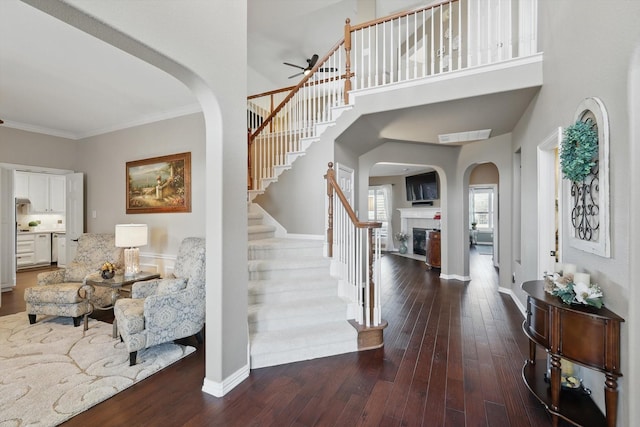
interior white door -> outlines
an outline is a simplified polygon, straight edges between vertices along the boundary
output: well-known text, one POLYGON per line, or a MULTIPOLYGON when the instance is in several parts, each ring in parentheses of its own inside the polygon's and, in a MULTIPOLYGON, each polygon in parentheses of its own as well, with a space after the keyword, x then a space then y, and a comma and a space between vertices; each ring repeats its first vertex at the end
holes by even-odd
POLYGON ((340 163, 336 163, 336 180, 337 182, 352 208, 353 208, 354 204, 354 170, 340 163))
POLYGON ((537 155, 538 173, 537 182, 538 196, 538 278, 542 278, 545 272, 554 272, 556 260, 562 260, 558 251, 561 247, 561 222, 557 220, 562 208, 562 199, 559 195, 560 184, 558 166, 558 157, 557 150, 560 145, 562 137, 562 129, 558 128, 547 137, 543 142, 538 145, 537 155))
POLYGON ((0 168, 0 262, 0 286, 3 290, 10 289, 15 285, 16 281, 15 250, 15 234, 16 230, 15 215, 15 201, 13 195, 13 171, 5 168, 0 168))
POLYGON ((72 173, 66 175, 66 228, 66 260, 70 260, 74 259, 77 247, 78 238, 84 231, 84 178, 83 173, 72 173))

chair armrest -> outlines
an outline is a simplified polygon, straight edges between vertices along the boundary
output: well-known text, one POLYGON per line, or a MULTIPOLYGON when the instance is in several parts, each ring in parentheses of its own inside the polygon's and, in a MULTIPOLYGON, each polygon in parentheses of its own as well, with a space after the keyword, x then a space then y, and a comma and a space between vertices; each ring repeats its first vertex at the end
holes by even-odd
POLYGON ((151 280, 138 282, 133 283, 131 293, 131 298, 146 298, 157 293, 158 288, 162 279, 155 279, 151 280))
POLYGON ((65 271, 61 269, 57 270, 39 273, 37 276, 37 285, 47 285, 61 283, 65 282, 64 275, 65 271))

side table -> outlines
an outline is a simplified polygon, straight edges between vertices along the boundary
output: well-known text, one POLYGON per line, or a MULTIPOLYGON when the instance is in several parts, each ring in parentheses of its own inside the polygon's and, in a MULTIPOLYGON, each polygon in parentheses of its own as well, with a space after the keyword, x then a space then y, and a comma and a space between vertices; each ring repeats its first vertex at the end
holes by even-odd
MULTIPOLYGON (((105 310, 110 309, 114 306, 116 301, 120 296, 120 291, 129 292, 131 290, 124 288, 136 282, 145 281, 155 279, 160 277, 158 273, 140 272, 130 276, 126 276, 123 274, 116 274, 113 278, 107 279, 102 278, 99 272, 86 276, 85 284, 81 287, 85 292, 86 297, 89 307, 89 311, 84 316, 84 330, 88 330, 88 315, 95 310, 105 310), (91 302, 91 297, 95 290, 95 286, 106 287, 111 289, 111 305, 104 307, 95 307, 91 302)), ((113 326, 113 337, 117 339, 117 324, 114 317, 113 326)))

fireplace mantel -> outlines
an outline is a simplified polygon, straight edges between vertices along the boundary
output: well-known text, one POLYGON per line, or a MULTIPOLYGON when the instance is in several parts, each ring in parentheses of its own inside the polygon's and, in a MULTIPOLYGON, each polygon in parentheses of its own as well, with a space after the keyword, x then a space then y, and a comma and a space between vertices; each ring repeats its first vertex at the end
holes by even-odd
POLYGON ((415 207, 411 208, 399 208, 398 211, 400 210, 401 218, 414 218, 433 219, 436 214, 440 212, 440 208, 436 208, 430 207, 429 208, 423 207, 415 207))
MULTIPOLYGON (((401 230, 409 235, 409 242, 413 242, 413 228, 434 229, 440 229, 440 220, 433 219, 437 214, 441 212, 441 208, 425 207, 415 207, 411 208, 399 208, 401 219, 401 230)), ((413 248, 410 243, 408 246, 408 253, 413 253, 413 248)))

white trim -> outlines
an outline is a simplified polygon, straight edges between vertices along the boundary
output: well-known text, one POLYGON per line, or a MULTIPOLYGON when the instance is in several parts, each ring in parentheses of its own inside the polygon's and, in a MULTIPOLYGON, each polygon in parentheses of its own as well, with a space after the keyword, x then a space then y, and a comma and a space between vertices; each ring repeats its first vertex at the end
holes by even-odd
MULTIPOLYGON (((558 127, 537 146, 537 195, 538 217, 537 247, 538 251, 537 264, 537 277, 543 277, 544 271, 553 271, 553 265, 549 264, 550 250, 555 250, 555 225, 556 217, 555 213, 556 179, 556 159, 555 150, 561 145, 562 135, 562 128, 558 127)), ((558 223, 558 248, 562 248, 562 222, 561 219, 558 223)), ((563 202, 562 197, 558 197, 558 219, 562 218, 561 214, 563 202)))
POLYGON ((445 274, 441 273, 439 277, 441 278, 439 279, 450 280, 456 280, 466 282, 471 281, 471 277, 469 276, 463 276, 455 274, 445 274))
POLYGON ((238 385, 247 378, 249 377, 250 371, 248 363, 226 378, 221 382, 212 381, 205 377, 203 383, 202 391, 216 397, 222 397, 238 385))
POLYGON ((511 289, 502 287, 498 287, 498 292, 510 295, 511 298, 516 305, 520 312, 523 316, 523 318, 526 317, 526 308, 522 304, 515 294, 511 289))
MULTIPOLYGON (((436 75, 426 76, 429 80, 429 83, 434 83, 444 81, 486 73, 514 68, 532 64, 541 64, 543 61, 543 53, 541 52, 522 58, 516 58, 489 64, 484 64, 467 68, 460 70, 451 71, 436 75)), ((389 92, 400 89, 418 86, 424 83, 424 78, 409 80, 368 88, 360 89, 352 89, 349 93, 350 104, 355 104, 355 98, 358 96, 389 92)))
POLYGON ((274 236, 278 238, 292 237, 287 234, 287 230, 274 218, 263 208, 257 203, 251 202, 249 205, 249 212, 259 213, 263 216, 262 220, 263 224, 268 225, 274 226, 275 228, 274 236))

